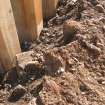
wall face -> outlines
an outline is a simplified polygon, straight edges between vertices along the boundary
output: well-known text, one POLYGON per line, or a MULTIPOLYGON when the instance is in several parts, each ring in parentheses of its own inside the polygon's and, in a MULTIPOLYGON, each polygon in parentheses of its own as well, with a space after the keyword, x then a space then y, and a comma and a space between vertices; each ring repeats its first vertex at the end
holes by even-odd
POLYGON ((40 34, 41 31, 43 27, 43 23, 42 10, 42 0, 11 0, 12 6, 14 13, 15 20, 19 36, 19 38, 21 42, 26 41, 32 41, 36 39, 40 34))
POLYGON ((25 16, 24 7, 23 0, 10 0, 11 2, 13 13, 15 20, 16 25, 18 34, 20 41, 21 42, 27 40, 23 37, 26 36, 27 36, 28 31, 27 33, 27 27, 25 21, 26 21, 25 16))
POLYGON ((12 10, 10 0, 0 0, 0 58, 2 66, 6 69, 6 70, 11 68, 12 67, 13 67, 15 62, 14 61, 15 56, 18 52, 19 54, 21 50, 20 51, 20 46, 17 33, 15 25, 15 23, 12 10))
POLYGON ((42 8, 42 0, 24 0, 24 7, 25 13, 26 21, 30 36, 27 38, 30 39, 32 41, 39 37, 41 31, 43 27, 43 23, 42 8))
POLYGON ((43 27, 43 18, 49 18, 55 15, 56 5, 57 7, 58 0, 11 0, 11 2, 12 6, 15 19, 15 21, 17 28, 20 41, 21 42, 28 41, 32 41, 39 37, 41 31, 43 27), (43 13, 43 17, 42 15, 43 13))
POLYGON ((42 14, 43 16, 42 9, 42 0, 34 0, 34 6, 35 4, 34 8, 35 6, 34 10, 35 8, 35 13, 36 17, 35 15, 35 20, 37 28, 36 27, 37 31, 36 29, 37 33, 37 37, 39 37, 40 33, 43 28, 43 18, 42 14))
POLYGON ((45 19, 49 18, 55 15, 56 12, 55 12, 58 1, 59 0, 43 0, 43 15, 45 19))

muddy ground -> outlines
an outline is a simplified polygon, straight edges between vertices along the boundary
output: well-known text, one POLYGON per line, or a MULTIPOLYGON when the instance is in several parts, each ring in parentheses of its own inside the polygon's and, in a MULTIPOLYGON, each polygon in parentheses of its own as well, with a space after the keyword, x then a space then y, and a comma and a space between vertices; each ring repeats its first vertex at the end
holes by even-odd
MULTIPOLYGON (((0 98, 0 105, 105 105, 105 0, 59 0, 58 6, 56 12, 56 16, 49 19, 45 19, 44 28, 38 40, 33 43, 25 43, 23 48, 26 50, 34 50, 34 53, 30 55, 35 62, 27 65, 23 68, 14 69, 10 72, 6 73, 4 77, 4 72, 1 72, 0 98), (66 38, 70 40, 65 40, 65 37, 63 33, 63 23, 70 18, 75 21, 81 25, 80 30, 74 35, 66 38)), ((16 66, 19 66, 18 61, 16 66)))

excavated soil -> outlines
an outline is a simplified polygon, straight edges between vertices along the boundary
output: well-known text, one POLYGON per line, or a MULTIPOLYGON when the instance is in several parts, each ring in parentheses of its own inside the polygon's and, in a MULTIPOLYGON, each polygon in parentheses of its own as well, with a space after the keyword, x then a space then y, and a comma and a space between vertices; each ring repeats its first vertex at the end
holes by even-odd
POLYGON ((33 57, 33 61, 38 62, 35 64, 27 65, 23 70, 19 70, 23 73, 17 73, 16 69, 14 69, 10 72, 6 73, 3 80, 3 73, 1 72, 0 98, 0 105, 105 105, 105 1, 103 0, 59 0, 58 6, 56 12, 56 16, 49 19, 45 19, 44 28, 38 40, 32 43, 24 43, 24 50, 34 50, 34 52, 31 56, 33 57), (63 27, 63 23, 69 19, 73 20, 81 24, 80 30, 77 34, 73 36, 72 40, 64 41, 63 27))

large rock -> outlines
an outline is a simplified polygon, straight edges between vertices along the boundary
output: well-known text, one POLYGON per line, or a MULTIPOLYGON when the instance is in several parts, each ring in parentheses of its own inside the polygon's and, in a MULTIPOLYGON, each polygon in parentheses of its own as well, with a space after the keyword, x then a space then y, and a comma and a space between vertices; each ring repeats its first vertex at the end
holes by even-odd
POLYGON ((24 70, 26 65, 30 62, 33 61, 33 56, 31 55, 35 52, 33 51, 30 51, 26 52, 20 53, 16 55, 17 67, 18 70, 22 69, 23 70, 24 70))
POLYGON ((18 81, 18 77, 16 69, 13 69, 9 71, 4 75, 3 82, 8 84, 15 85, 18 81))
POLYGON ((26 92, 27 91, 23 86, 19 85, 15 87, 9 98, 9 101, 13 102, 18 101, 23 95, 24 97, 24 95, 26 92))
POLYGON ((79 22, 71 20, 68 20, 64 22, 63 29, 64 38, 64 42, 67 43, 71 42, 77 33, 78 32, 79 32, 81 28, 81 24, 79 22))
POLYGON ((16 55, 17 65, 17 70, 19 78, 25 80, 27 79, 27 75, 29 78, 32 74, 33 75, 36 77, 40 77, 43 73, 43 66, 42 62, 43 64, 42 59, 44 58, 40 55, 42 54, 34 53, 34 51, 27 51, 29 52, 24 52, 16 55))
POLYGON ((96 10, 101 13, 105 13, 105 10, 103 6, 99 4, 97 5, 96 6, 96 10))

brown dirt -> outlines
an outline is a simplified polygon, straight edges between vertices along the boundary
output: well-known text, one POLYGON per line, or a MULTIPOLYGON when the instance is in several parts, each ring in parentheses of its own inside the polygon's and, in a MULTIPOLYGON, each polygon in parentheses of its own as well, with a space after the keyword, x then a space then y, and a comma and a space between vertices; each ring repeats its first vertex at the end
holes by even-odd
POLYGON ((40 38, 36 42, 32 43, 29 49, 34 49, 34 53, 32 56, 34 61, 38 61, 38 66, 36 69, 29 66, 25 68, 25 72, 20 76, 23 78, 18 78, 18 80, 13 81, 13 79, 7 80, 6 76, 5 78, 0 86, 0 105, 105 105, 105 0, 78 0, 74 3, 70 1, 74 0, 60 0, 58 6, 56 16, 46 21, 45 19, 45 27, 42 31, 40 38), (69 43, 64 42, 63 28, 63 24, 67 19, 71 19, 78 22, 82 25, 81 29, 72 39, 69 43), (19 83, 27 90, 24 96, 19 98, 17 102, 9 102, 8 98, 10 97, 12 92, 19 83), (39 70, 39 67, 43 72, 39 75, 32 72, 38 70, 39 70))

